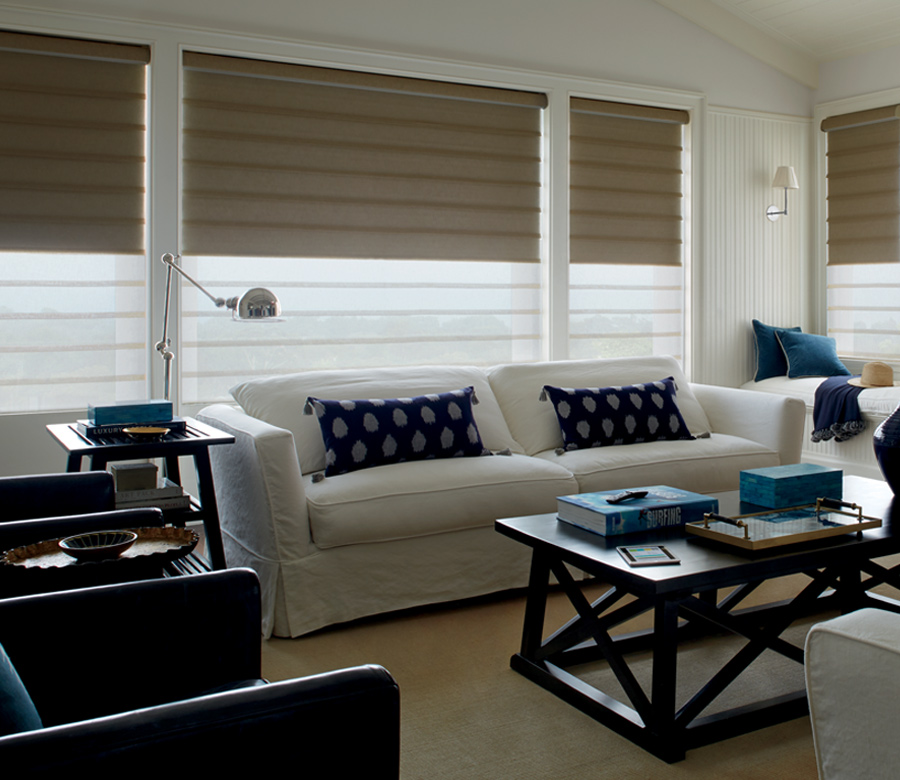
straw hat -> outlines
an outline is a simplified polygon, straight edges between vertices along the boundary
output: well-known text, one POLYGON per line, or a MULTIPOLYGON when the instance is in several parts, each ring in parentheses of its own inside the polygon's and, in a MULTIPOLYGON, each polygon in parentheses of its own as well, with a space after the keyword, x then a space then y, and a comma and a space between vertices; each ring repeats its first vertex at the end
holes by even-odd
POLYGON ((889 387, 894 386, 893 374, 893 370, 888 364, 878 361, 866 363, 863 367, 861 377, 849 379, 847 383, 866 388, 889 387))

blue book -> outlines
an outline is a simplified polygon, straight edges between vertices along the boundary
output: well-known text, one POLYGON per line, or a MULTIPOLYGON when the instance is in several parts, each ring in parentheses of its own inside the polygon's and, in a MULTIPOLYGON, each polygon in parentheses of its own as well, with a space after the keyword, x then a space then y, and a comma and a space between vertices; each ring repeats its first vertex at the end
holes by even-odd
POLYGON ((612 504, 606 499, 622 494, 622 490, 596 492, 558 497, 558 519, 567 523, 604 536, 610 536, 682 526, 686 523, 702 520, 705 513, 718 512, 718 500, 709 496, 666 486, 659 485, 647 487, 628 489, 632 491, 646 491, 646 496, 612 504))

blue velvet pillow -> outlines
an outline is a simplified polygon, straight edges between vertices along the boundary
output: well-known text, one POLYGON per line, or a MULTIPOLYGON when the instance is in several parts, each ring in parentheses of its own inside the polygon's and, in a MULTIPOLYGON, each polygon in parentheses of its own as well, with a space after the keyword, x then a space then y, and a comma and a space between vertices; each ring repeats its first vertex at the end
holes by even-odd
POLYGON ((0 647, 0 736, 41 729, 43 725, 35 707, 16 670, 1 644, 0 647))
POLYGON ((545 386, 541 398, 550 400, 554 407, 561 430, 564 451, 602 446, 618 445, 665 440, 693 439, 677 406, 675 381, 671 376, 660 381, 617 387, 572 389, 545 386))
POLYGON ((489 455, 480 438, 472 407, 476 401, 473 386, 458 390, 409 398, 338 401, 308 397, 305 412, 316 413, 326 450, 326 477, 375 466, 418 460, 489 455))
POLYGON ((834 338, 812 334, 808 334, 780 331, 777 335, 785 354, 788 365, 788 377, 795 378, 814 376, 843 376, 852 374, 842 363, 836 353, 836 343, 834 338))
POLYGON ((764 324, 753 318, 752 323, 756 345, 757 367, 755 381, 761 381, 770 377, 787 375, 788 369, 787 362, 781 345, 776 334, 783 331, 800 332, 801 327, 785 328, 778 328, 764 324))

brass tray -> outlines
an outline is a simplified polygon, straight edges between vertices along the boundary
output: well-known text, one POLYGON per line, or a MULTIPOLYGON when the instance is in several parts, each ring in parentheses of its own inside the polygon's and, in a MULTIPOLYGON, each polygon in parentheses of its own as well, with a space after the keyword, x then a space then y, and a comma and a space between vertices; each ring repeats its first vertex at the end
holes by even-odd
POLYGON ((852 533, 860 534, 864 530, 881 527, 883 521, 879 518, 865 516, 861 506, 835 499, 821 498, 812 504, 729 517, 711 513, 704 515, 704 520, 687 523, 685 529, 687 533, 749 550, 766 549, 852 533))
POLYGON ((61 539, 55 539, 15 548, 4 553, 0 557, 3 564, 28 569, 50 569, 71 566, 100 566, 137 559, 146 559, 152 556, 161 562, 167 562, 183 557, 191 552, 197 545, 199 538, 196 532, 186 528, 166 527, 147 527, 126 530, 136 531, 138 537, 134 544, 116 559, 104 561, 79 561, 61 550, 59 546, 61 539))

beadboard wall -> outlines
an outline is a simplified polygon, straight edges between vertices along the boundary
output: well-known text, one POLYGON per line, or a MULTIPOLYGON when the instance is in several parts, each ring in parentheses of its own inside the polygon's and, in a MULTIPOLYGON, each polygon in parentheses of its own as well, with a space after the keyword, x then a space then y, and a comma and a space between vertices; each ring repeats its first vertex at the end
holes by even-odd
POLYGON ((816 299, 811 272, 812 237, 809 228, 815 201, 810 119, 712 107, 708 109, 705 152, 703 250, 693 266, 692 332, 692 380, 735 387, 753 378, 755 361, 751 325, 753 317, 774 325, 810 327, 812 308, 816 299), (794 166, 801 189, 788 191, 788 216, 771 223, 764 214, 769 204, 783 205, 783 190, 776 191, 770 186, 779 165, 794 166))

